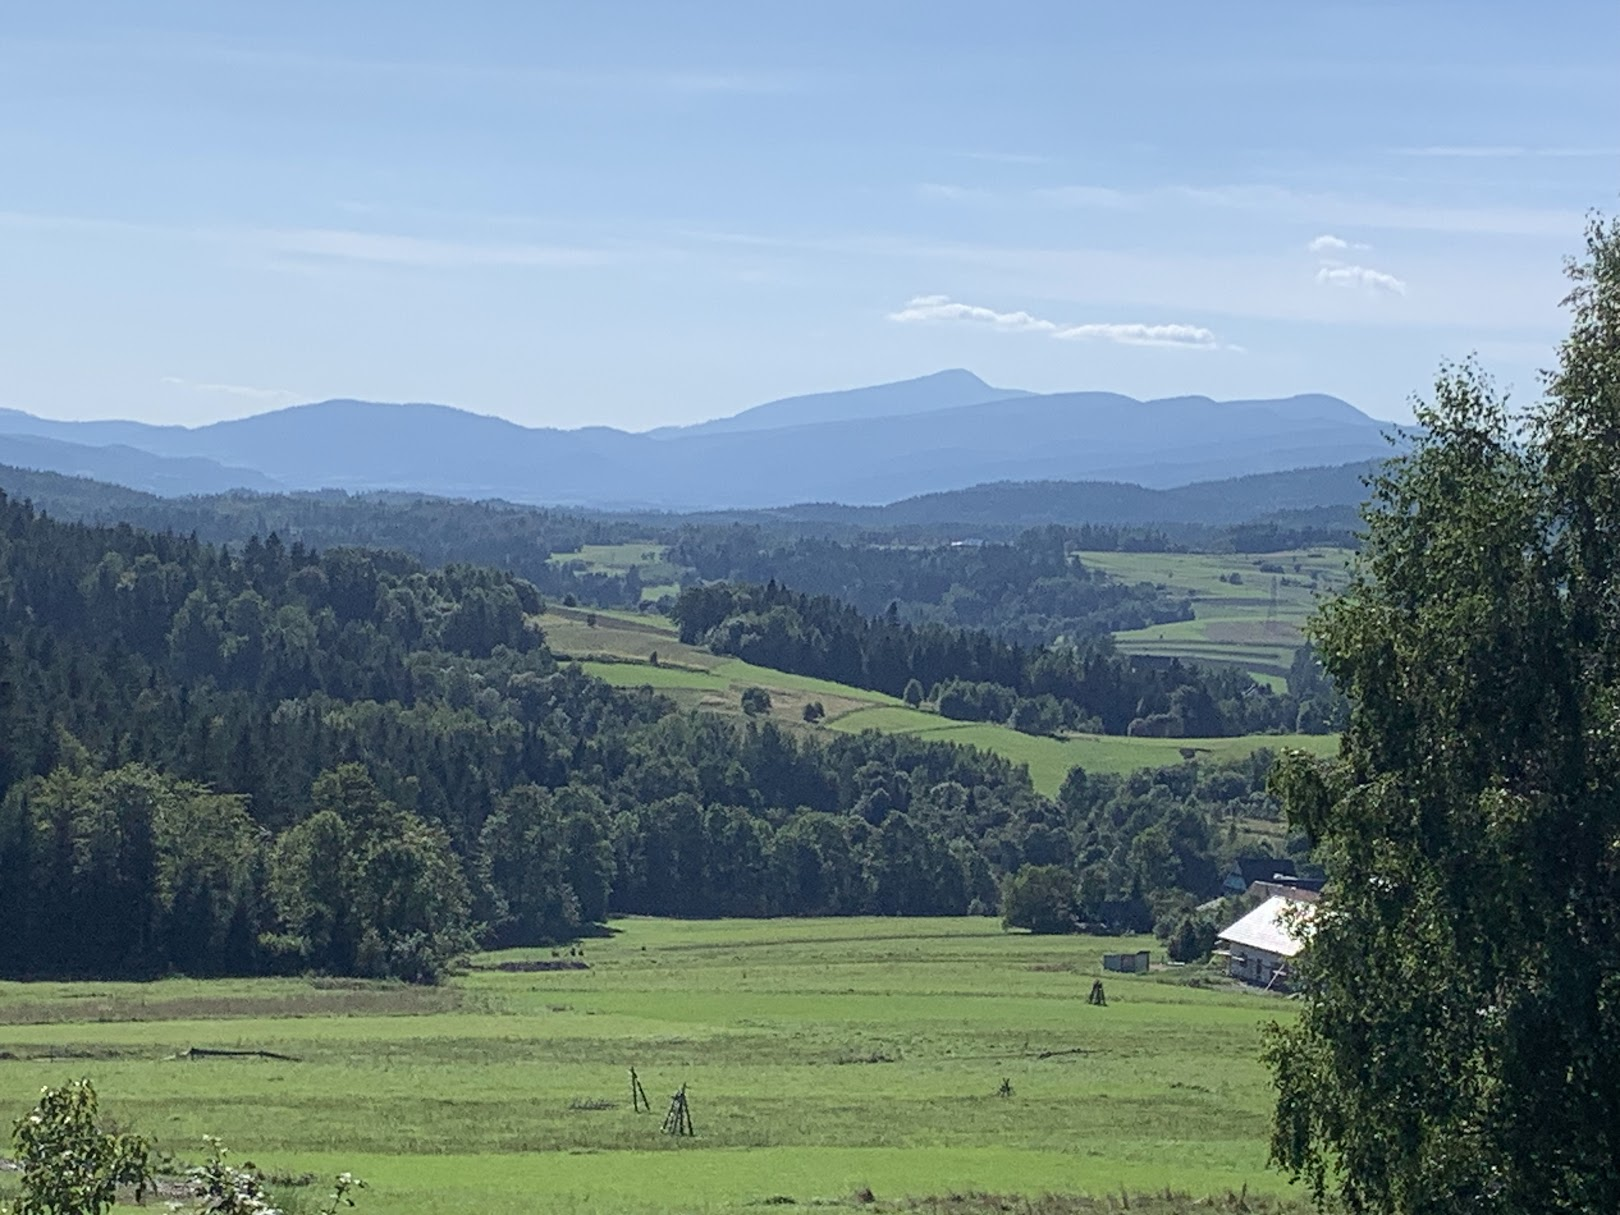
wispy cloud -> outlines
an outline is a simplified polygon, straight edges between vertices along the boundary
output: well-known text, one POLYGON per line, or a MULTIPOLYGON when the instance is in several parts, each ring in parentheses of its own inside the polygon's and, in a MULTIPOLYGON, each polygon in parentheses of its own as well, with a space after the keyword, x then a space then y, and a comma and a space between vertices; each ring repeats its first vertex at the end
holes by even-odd
POLYGON ((1537 147, 1518 145, 1430 145, 1424 146, 1395 148, 1390 150, 1394 155, 1411 157, 1461 159, 1505 159, 1528 158, 1570 159, 1591 158, 1620 158, 1620 146, 1598 147, 1575 147, 1567 146, 1537 147))
POLYGON ((1158 251, 1139 248, 1102 248, 1082 242, 990 243, 875 232, 787 234, 684 228, 676 235, 693 245, 721 249, 727 257, 763 256, 788 260, 819 279, 843 283, 880 265, 901 282, 938 281, 943 266, 965 299, 1061 300, 1047 306, 1071 316, 1198 317, 1224 336, 1222 317, 1331 324, 1379 323, 1446 331, 1446 341, 1467 348, 1494 332, 1560 333, 1565 325, 1556 303, 1567 290, 1556 260, 1531 249, 1507 248, 1494 257, 1455 257, 1445 250, 1415 248, 1402 252, 1399 265, 1347 253, 1335 259, 1305 252, 1306 233, 1286 234, 1268 250, 1158 251), (1407 284, 1406 296, 1329 289, 1314 276, 1330 260, 1370 264, 1407 284))
POLYGON ((1319 254, 1341 252, 1351 250, 1368 250, 1371 246, 1367 244, 1358 242, 1351 242, 1332 234, 1322 234, 1312 239, 1307 245, 1308 251, 1319 254))
POLYGON ((1269 185, 1213 187, 1177 187, 1173 192, 1192 202, 1300 221, 1355 228, 1534 237, 1564 237, 1581 232, 1584 220, 1580 212, 1507 206, 1479 207, 1400 202, 1334 194, 1305 192, 1269 185))
POLYGON ((457 237, 425 237, 351 228, 300 228, 197 227, 130 222, 112 219, 0 211, 0 227, 50 232, 101 234, 116 237, 174 240, 234 248, 279 257, 312 261, 352 262, 432 269, 472 269, 486 267, 564 268, 600 266, 671 254, 668 248, 471 240, 457 237))
POLYGON ((1083 208, 1174 211, 1195 208, 1231 210, 1288 222, 1372 230, 1427 231, 1481 235, 1567 238, 1581 233, 1585 219, 1580 211, 1514 206, 1466 206, 1416 201, 1398 201, 1335 193, 1304 191, 1270 184, 1172 185, 1131 191, 1093 184, 1077 184, 1024 191, 975 192, 973 198, 1015 206, 1041 205, 1083 208))
POLYGON ((227 395, 269 404, 286 404, 303 399, 307 399, 307 395, 283 389, 267 388, 230 384, 199 382, 175 376, 166 376, 161 379, 164 384, 180 387, 197 392, 218 395, 227 395))
POLYGON ((1128 207, 1142 200, 1145 196, 1109 187, 1090 185, 1072 185, 1035 190, 1034 197, 1037 201, 1050 204, 1114 209, 1128 207))
POLYGON ((915 296, 901 309, 889 314, 890 319, 902 323, 957 322, 981 326, 1004 332, 1037 333, 1061 340, 1078 341, 1100 340, 1124 345, 1216 350, 1220 345, 1214 333, 1203 327, 1184 324, 1108 323, 1067 324, 1039 317, 1025 311, 1002 312, 986 307, 958 302, 945 295, 915 296))
POLYGON ((654 65, 633 68, 466 61, 447 58, 388 58, 310 53, 209 36, 172 34, 159 36, 77 39, 22 39, 11 43, 36 57, 75 60, 94 57, 125 63, 136 60, 154 63, 223 68, 285 82, 316 77, 372 87, 385 83, 418 90, 423 84, 512 93, 593 92, 632 95, 774 94, 799 92, 811 83, 803 73, 688 64, 654 65))
POLYGON ((519 243, 488 243, 407 236, 342 229, 285 229, 262 232, 261 237, 273 252, 289 256, 382 264, 407 267, 459 269, 486 267, 568 267, 593 266, 623 260, 622 252, 601 248, 519 243))
POLYGON ((1037 166, 1055 163, 1054 157, 1034 154, 988 151, 962 151, 954 154, 962 158, 984 162, 1024 166, 1037 166))
POLYGON ((1363 266, 1329 263, 1318 268, 1316 279, 1319 283, 1342 287, 1360 288, 1380 293, 1385 293, 1404 296, 1407 291, 1407 283, 1392 274, 1363 266))
POLYGON ((945 183, 923 182, 916 187, 917 194, 924 199, 937 200, 958 201, 987 196, 985 191, 974 188, 945 183))

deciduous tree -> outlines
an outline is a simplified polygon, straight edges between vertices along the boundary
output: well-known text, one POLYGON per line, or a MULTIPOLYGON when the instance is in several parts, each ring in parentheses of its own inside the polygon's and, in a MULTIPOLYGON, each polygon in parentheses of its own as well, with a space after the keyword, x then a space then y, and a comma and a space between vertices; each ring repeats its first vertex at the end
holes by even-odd
POLYGON ((1585 259, 1571 265, 1573 326, 1543 401, 1519 418, 1474 366, 1449 369, 1417 416, 1424 432, 1373 486, 1365 546, 1349 590, 1324 610, 1314 631, 1322 663, 1354 705, 1340 763, 1320 766, 1294 756, 1275 779, 1293 823, 1314 837, 1331 881, 1303 963, 1307 997, 1298 1024, 1272 1030, 1267 1050, 1279 1090, 1272 1149, 1280 1164, 1356 1211, 1530 1213, 1620 1211, 1620 223, 1593 220, 1585 259))

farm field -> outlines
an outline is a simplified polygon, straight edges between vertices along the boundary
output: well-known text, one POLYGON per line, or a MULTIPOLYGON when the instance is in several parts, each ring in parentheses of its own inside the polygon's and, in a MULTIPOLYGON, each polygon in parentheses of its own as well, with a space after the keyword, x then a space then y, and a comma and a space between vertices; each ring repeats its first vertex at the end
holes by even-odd
POLYGON ((651 542, 636 541, 616 545, 583 545, 578 551, 552 554, 550 561, 552 565, 578 568, 581 572, 622 575, 633 566, 642 580, 642 601, 656 601, 666 595, 678 595, 681 568, 667 560, 668 547, 651 542))
POLYGON ((899 699, 828 681, 779 672, 680 643, 672 626, 661 617, 550 607, 539 620, 554 651, 579 660, 586 671, 620 687, 651 686, 690 706, 739 714, 741 690, 754 685, 765 688, 772 696, 771 716, 792 729, 806 729, 801 713, 806 702, 820 701, 828 715, 819 728, 850 732, 867 729, 913 734, 980 747, 1027 765, 1037 791, 1054 795, 1070 769, 1078 764, 1091 772, 1121 773, 1182 762, 1187 748, 1200 758, 1238 758, 1261 748, 1294 747, 1325 755, 1337 751, 1336 735, 1265 735, 1208 739, 1168 739, 1089 735, 1055 738, 1027 735, 1000 724, 962 722, 905 706, 899 699), (660 657, 656 667, 649 660, 654 650, 660 657), (586 615, 595 615, 597 625, 586 624, 586 615))
POLYGON ((40 1086, 83 1074, 97 1085, 106 1113, 188 1159, 211 1133, 272 1174, 292 1177, 351 1169, 369 1181, 361 1212, 739 1211, 774 1202, 847 1204, 863 1188, 885 1203, 927 1195, 1157 1192, 1287 1194, 1285 1180, 1264 1166, 1270 1083, 1257 1057, 1261 1024, 1293 1015, 1286 1000, 1230 988, 1212 971, 1188 968, 1106 977, 1108 1007, 1084 1002, 1105 950, 1158 947, 1152 940, 1005 935, 991 919, 862 919, 798 921, 616 921, 612 937, 586 942, 588 969, 532 972, 492 969, 552 960, 544 949, 488 955, 442 990, 290 979, 0 985, 0 1065, 7 1119, 24 1111, 40 1086), (696 1137, 676 1140, 658 1130, 672 1090, 687 1084, 696 1137), (269 1050, 292 1059, 175 1057, 190 1048, 269 1050), (654 1112, 631 1112, 627 1069, 636 1067, 654 1112))
POLYGON ((1259 679, 1282 691, 1296 649, 1305 642, 1301 629, 1320 598, 1342 589, 1346 581, 1350 550, 1325 547, 1264 554, 1141 553, 1081 552, 1079 560, 1127 582, 1152 582, 1191 597, 1195 619, 1117 633, 1114 638, 1122 652, 1236 664, 1259 679))

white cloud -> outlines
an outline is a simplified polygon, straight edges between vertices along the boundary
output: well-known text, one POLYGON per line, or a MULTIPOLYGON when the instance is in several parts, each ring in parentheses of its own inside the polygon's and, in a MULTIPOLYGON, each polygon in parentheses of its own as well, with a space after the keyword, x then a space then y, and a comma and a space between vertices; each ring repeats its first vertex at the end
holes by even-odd
POLYGON ((1372 247, 1368 244, 1359 242, 1351 242, 1332 234, 1322 234, 1312 239, 1307 245, 1308 251, 1318 254, 1340 252, 1350 250, 1366 251, 1372 247))
MULTIPOLYGON (((1194 252, 1090 247, 1083 243, 989 243, 866 232, 799 235, 684 229, 677 235, 696 246, 715 248, 735 257, 758 252, 791 259, 814 277, 834 276, 843 284, 880 265, 905 283, 949 276, 966 298, 1043 299, 1070 315, 1199 316, 1225 338, 1222 317, 1330 324, 1368 321, 1373 301, 1350 290, 1331 291, 1314 279, 1325 258, 1305 254, 1304 241, 1291 238, 1268 252, 1194 252)), ((1406 297, 1377 299, 1381 322, 1440 331, 1445 348, 1468 349, 1485 340, 1486 333, 1525 332, 1555 340, 1568 326, 1556 303, 1567 291, 1557 256, 1542 250, 1509 246, 1488 257, 1457 258, 1446 251, 1420 247, 1404 252, 1397 275, 1409 285, 1406 297)))
POLYGON ((1406 295, 1407 283, 1392 274, 1363 266, 1328 263, 1318 269, 1316 279, 1321 284, 1364 289, 1398 295, 1406 295))
POLYGON ((937 322, 960 322, 985 326, 1004 332, 1040 333, 1060 340, 1078 341, 1099 340, 1125 345, 1205 349, 1220 348, 1216 335, 1206 328, 1184 324, 1108 323, 1065 324, 1039 317, 1025 311, 1001 312, 986 307, 957 302, 944 294, 913 297, 902 309, 889 314, 891 320, 904 323, 937 322))
POLYGON ((1206 328, 1183 324, 1094 323, 1066 326, 1061 328, 1053 335, 1062 340, 1079 340, 1100 339, 1127 345, 1156 346, 1213 349, 1219 346, 1214 333, 1206 328))

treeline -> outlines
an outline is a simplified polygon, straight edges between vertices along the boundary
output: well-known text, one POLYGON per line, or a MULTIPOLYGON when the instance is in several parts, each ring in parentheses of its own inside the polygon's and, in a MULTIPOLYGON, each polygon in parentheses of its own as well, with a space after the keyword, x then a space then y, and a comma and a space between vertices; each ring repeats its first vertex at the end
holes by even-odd
POLYGON ((1140 526, 1096 524, 982 528, 972 525, 858 527, 813 515, 790 519, 782 511, 715 516, 577 514, 500 502, 470 502, 403 493, 239 493, 173 500, 79 478, 0 467, 0 485, 62 519, 104 524, 121 522, 234 546, 271 534, 307 547, 375 547, 405 553, 430 567, 466 562, 514 573, 551 598, 602 607, 636 607, 644 595, 639 571, 606 572, 566 558, 585 545, 637 542, 668 550, 676 581, 776 582, 843 600, 874 616, 895 603, 904 621, 980 629, 1021 645, 1070 640, 1191 618, 1186 598, 1149 584, 1127 584, 1086 566, 1072 555, 1080 551, 1269 551, 1325 543, 1353 543, 1353 508, 1282 512, 1256 523, 1217 528, 1191 524, 1140 526))
POLYGON ((771 582, 763 585, 716 584, 685 589, 671 610, 684 640, 779 670, 834 680, 910 700, 931 699, 943 714, 961 719, 1005 721, 1037 733, 1067 726, 1114 734, 1202 737, 1229 736, 1321 725, 1317 715, 1300 716, 1300 703, 1293 695, 1275 693, 1234 668, 1192 668, 1175 661, 1156 662, 1117 655, 1106 637, 1060 646, 1023 646, 998 639, 987 632, 903 621, 896 607, 874 618, 829 596, 802 594, 771 582))
POLYGON ((933 623, 987 631, 1008 642, 1041 644, 1060 637, 1085 638, 1193 617, 1189 601, 1152 584, 1129 584, 1089 568, 1072 555, 1079 538, 1072 530, 1054 526, 1030 529, 1011 543, 940 545, 913 547, 847 543, 811 537, 776 543, 755 528, 684 529, 670 551, 670 560, 691 568, 702 580, 753 583, 777 582, 810 593, 839 599, 873 617, 895 605, 900 618, 910 623, 933 623))

